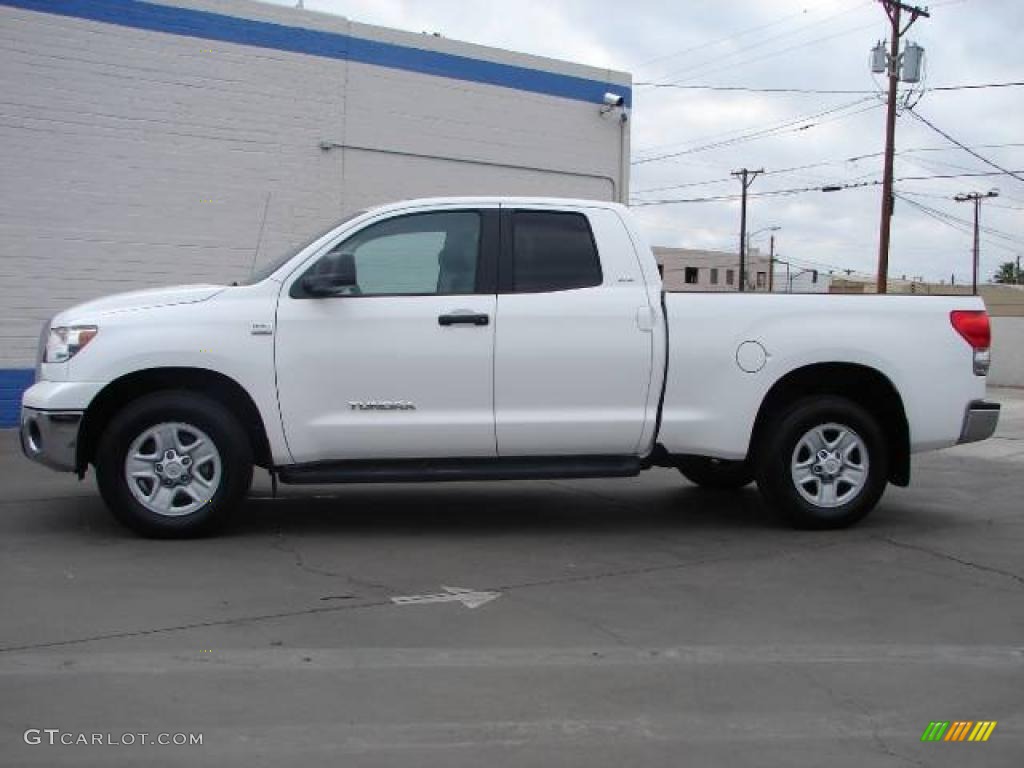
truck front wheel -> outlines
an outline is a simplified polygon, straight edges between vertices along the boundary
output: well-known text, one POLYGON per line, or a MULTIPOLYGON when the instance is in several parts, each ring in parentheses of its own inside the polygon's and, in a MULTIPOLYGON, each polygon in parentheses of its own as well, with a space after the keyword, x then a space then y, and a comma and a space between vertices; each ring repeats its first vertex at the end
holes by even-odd
POLYGON ((874 508, 885 489, 888 473, 888 451, 882 429, 873 415, 857 404, 845 398, 830 396, 816 396, 802 399, 794 403, 767 426, 767 433, 761 443, 757 462, 756 475, 759 488, 770 505, 785 516, 795 527, 819 529, 842 528, 856 523, 874 508))
POLYGON ((245 431, 231 412, 216 401, 199 394, 181 391, 167 391, 151 394, 131 402, 110 421, 99 442, 96 458, 97 484, 106 503, 118 520, 145 536, 164 538, 188 537, 208 534, 219 528, 248 492, 252 477, 252 449, 245 431))

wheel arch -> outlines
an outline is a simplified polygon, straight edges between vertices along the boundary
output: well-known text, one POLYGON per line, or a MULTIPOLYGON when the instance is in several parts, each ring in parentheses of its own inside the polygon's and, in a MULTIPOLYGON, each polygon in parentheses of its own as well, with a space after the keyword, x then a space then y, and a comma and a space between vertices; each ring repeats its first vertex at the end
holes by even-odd
POLYGON ((93 398, 85 412, 80 429, 76 457, 76 471, 81 476, 94 461, 99 440, 106 426, 117 411, 140 397, 161 391, 182 391, 199 393, 216 401, 236 416, 250 438, 255 464, 268 468, 273 463, 266 428, 259 410, 249 393, 237 381, 226 375, 209 369, 185 367, 162 367, 139 370, 122 376, 110 382, 93 398))
POLYGON ((759 407, 752 432, 750 454, 755 454, 775 418, 790 404, 800 398, 812 395, 830 395, 848 398, 875 415, 886 438, 890 459, 888 480, 895 485, 906 486, 910 479, 910 441, 909 426, 902 398, 892 381, 879 370, 862 364, 833 362, 812 364, 795 369, 782 377, 768 390, 759 407))

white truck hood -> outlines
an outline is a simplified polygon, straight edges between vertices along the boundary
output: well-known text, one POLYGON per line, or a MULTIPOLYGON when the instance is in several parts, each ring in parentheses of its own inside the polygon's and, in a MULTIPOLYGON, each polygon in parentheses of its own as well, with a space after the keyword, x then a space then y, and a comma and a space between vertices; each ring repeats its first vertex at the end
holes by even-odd
POLYGON ((58 314, 52 321, 53 326, 78 322, 88 322, 92 319, 113 313, 146 309, 163 306, 194 303, 204 301, 225 290, 227 286, 204 284, 166 287, 114 294, 77 305, 58 314))

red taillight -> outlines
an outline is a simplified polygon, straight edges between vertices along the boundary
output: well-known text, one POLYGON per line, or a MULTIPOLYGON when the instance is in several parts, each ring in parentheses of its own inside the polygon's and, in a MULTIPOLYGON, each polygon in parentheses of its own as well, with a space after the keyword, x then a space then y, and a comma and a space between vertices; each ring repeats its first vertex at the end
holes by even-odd
POLYGON ((991 330, 987 310, 956 310, 949 313, 952 326, 968 343, 974 350, 989 349, 991 341, 991 330))

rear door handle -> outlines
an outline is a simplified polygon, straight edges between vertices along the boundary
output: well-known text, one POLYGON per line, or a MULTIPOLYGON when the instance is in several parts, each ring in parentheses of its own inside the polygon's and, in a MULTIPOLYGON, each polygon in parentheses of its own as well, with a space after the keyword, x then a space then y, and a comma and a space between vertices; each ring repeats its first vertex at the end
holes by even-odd
POLYGON ((466 324, 478 326, 485 326, 489 324, 489 316, 486 314, 470 313, 455 313, 451 314, 443 314, 438 317, 438 323, 442 326, 448 326, 456 324, 466 324))

